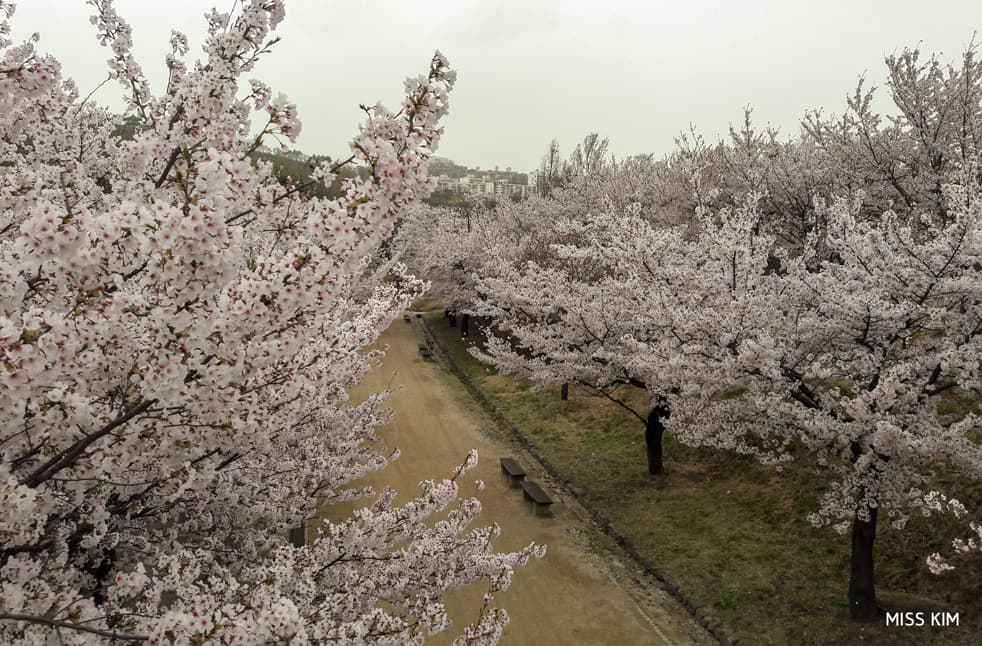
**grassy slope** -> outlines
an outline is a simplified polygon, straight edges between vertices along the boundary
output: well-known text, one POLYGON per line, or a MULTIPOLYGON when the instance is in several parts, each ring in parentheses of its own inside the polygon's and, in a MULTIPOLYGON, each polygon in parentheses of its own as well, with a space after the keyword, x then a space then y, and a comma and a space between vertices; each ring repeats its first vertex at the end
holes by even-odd
MULTIPOLYGON (((845 593, 848 580, 849 537, 813 528, 804 518, 815 509, 822 490, 821 475, 803 463, 777 471, 740 456, 680 446, 666 435, 666 476, 655 481, 646 475, 641 425, 618 406, 573 390, 570 403, 561 403, 557 389, 532 394, 524 382, 496 373, 470 356, 440 315, 434 314, 434 328, 450 348, 460 365, 566 478, 649 558, 687 593, 707 606, 741 642, 752 644, 886 644, 890 643, 955 644, 977 643, 982 635, 982 607, 978 560, 941 578, 928 574, 923 560, 927 553, 945 549, 956 530, 939 532, 930 528, 938 519, 913 519, 903 533, 892 530, 882 521, 876 547, 878 592, 885 609, 960 612, 960 628, 887 628, 883 624, 859 625, 847 622, 845 593)), ((977 484, 970 503, 982 498, 977 484)))

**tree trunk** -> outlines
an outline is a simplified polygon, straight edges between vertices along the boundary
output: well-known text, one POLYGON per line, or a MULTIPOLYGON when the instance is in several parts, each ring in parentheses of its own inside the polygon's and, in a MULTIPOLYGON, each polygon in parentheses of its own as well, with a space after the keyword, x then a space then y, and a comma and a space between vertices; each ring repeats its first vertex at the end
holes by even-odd
POLYGON ((456 314, 453 310, 450 314, 449 319, 449 327, 453 328, 456 327, 457 322, 456 315, 456 314))
POLYGON ((305 521, 302 521, 299 526, 290 529, 289 534, 289 540, 294 547, 304 547, 306 543, 306 530, 305 521))
POLYGON ((461 329, 460 327, 461 334, 461 338, 465 338, 469 337, 469 326, 470 314, 466 313, 462 315, 461 322, 461 329))
POLYGON ((874 582, 874 563, 873 550, 876 530, 877 508, 868 508, 869 521, 861 521, 858 512, 854 520, 852 531, 851 567, 848 594, 850 617, 853 621, 867 622, 876 621, 880 613, 876 601, 874 582))
POLYGON ((660 418, 666 410, 656 405, 650 412, 647 418, 645 432, 645 438, 647 455, 648 469, 649 474, 654 475, 658 475, 662 474, 664 470, 663 461, 663 447, 662 443, 664 431, 664 425, 660 418))
POLYGON ((568 382, 562 384, 561 389, 561 401, 568 401, 569 397, 569 386, 568 382))

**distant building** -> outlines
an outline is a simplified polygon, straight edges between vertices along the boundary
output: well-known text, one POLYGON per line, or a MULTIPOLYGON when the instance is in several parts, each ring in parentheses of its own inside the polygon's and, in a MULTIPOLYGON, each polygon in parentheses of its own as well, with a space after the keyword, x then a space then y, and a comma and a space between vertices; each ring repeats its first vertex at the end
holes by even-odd
POLYGON ((465 196, 498 197, 527 197, 530 193, 530 186, 525 183, 510 181, 512 176, 509 168, 507 177, 500 177, 498 171, 480 173, 470 172, 465 177, 455 178, 445 175, 438 175, 437 180, 437 190, 455 192, 465 196))
POLYGON ((456 178, 445 175, 439 175, 437 183, 437 190, 455 192, 460 192, 460 183, 462 178, 456 178))

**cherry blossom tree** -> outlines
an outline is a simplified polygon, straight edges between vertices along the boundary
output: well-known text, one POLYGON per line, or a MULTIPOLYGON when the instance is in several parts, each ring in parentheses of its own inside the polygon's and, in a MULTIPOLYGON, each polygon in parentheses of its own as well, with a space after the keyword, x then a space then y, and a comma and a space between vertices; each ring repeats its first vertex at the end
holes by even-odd
MULTIPOLYGON (((973 481, 982 477, 982 449, 973 438, 979 417, 971 413, 952 419, 938 403, 955 392, 980 397, 979 365, 982 300, 979 254, 982 241, 982 204, 970 176, 966 185, 948 185, 948 225, 929 224, 924 234, 891 211, 871 223, 858 199, 819 206, 829 224, 824 245, 836 260, 817 260, 814 234, 804 254, 792 256, 762 227, 756 198, 738 209, 702 212, 698 230, 653 227, 642 217, 613 213, 559 226, 565 232, 576 229, 578 244, 556 247, 556 254, 598 269, 594 280, 571 280, 555 268, 506 266, 481 289, 496 296, 494 309, 518 344, 491 338, 487 352, 477 354, 504 370, 544 384, 573 380, 606 387, 634 381, 668 401, 672 415, 667 427, 682 443, 741 452, 773 465, 797 458, 812 461, 827 477, 830 487, 810 521, 853 533, 849 598, 852 617, 863 621, 877 617, 873 553, 878 517, 886 515, 893 530, 902 530, 911 513, 968 515, 956 492, 941 491, 935 475, 940 465, 973 481)), ((954 541, 956 554, 979 549, 975 537, 954 541)), ((928 561, 935 572, 951 566, 939 554, 928 561)))
POLYGON ((716 208, 738 205, 749 192, 759 193, 763 224, 791 247, 800 250, 810 229, 824 226, 820 211, 814 209, 813 196, 847 195, 859 190, 864 191, 863 216, 874 219, 887 209, 915 220, 925 212, 947 217, 942 185, 960 180, 959 175, 975 163, 982 126, 979 109, 982 92, 982 74, 974 40, 966 49, 959 64, 943 63, 936 54, 924 61, 920 50, 907 48, 886 58, 887 88, 895 114, 881 114, 873 108, 877 89, 862 79, 848 96, 842 114, 825 115, 819 109, 805 114, 800 132, 784 138, 775 128, 755 128, 749 107, 739 125, 731 126, 729 140, 712 147, 694 145, 690 150, 699 162, 702 183, 708 187, 702 194, 714 193, 704 204, 716 208))
POLYGON ((474 211, 466 220, 453 211, 419 208, 401 227, 394 245, 413 272, 428 278, 434 284, 431 293, 466 312, 480 315, 494 330, 481 356, 501 369, 525 376, 540 386, 578 382, 596 394, 608 397, 625 385, 652 391, 653 406, 649 411, 627 407, 644 425, 649 442, 649 471, 654 474, 662 472, 661 419, 669 414, 655 385, 662 380, 634 373, 626 367, 632 358, 628 350, 616 345, 621 335, 634 329, 632 309, 607 299, 595 300, 589 295, 601 288, 591 282, 600 279, 605 261, 601 250, 590 259, 575 257, 578 242, 586 233, 576 228, 597 213, 620 213, 629 211, 659 225, 686 219, 674 208, 665 208, 672 173, 649 156, 631 157, 616 163, 604 160, 605 144, 592 134, 573 154, 583 160, 586 148, 594 172, 569 173, 565 185, 553 187, 548 195, 474 211), (606 370, 596 373, 599 359, 588 359, 575 370, 571 368, 574 346, 581 357, 589 356, 601 335, 606 370), (616 333, 605 327, 609 324, 619 326, 616 333))
MULTIPOLYGON (((819 206, 830 225, 825 245, 835 260, 816 261, 816 235, 800 256, 788 256, 773 237, 762 233, 755 199, 741 209, 704 213, 698 235, 680 236, 670 245, 662 244, 669 233, 646 227, 644 221, 621 217, 603 222, 604 237, 595 237, 604 258, 623 258, 612 275, 638 287, 624 301, 637 303, 636 329, 619 340, 635 358, 634 370, 668 370, 675 374, 676 390, 668 392, 673 414, 669 428, 682 443, 738 451, 775 465, 790 459, 812 459, 827 476, 831 486, 811 522, 853 532, 849 598, 852 617, 865 621, 877 616, 872 555, 879 513, 886 513, 893 529, 902 530, 911 512, 927 514, 943 511, 965 517, 967 509, 948 492, 938 491, 935 473, 940 465, 973 481, 982 476, 982 448, 971 438, 979 420, 973 413, 954 418, 939 411, 939 401, 956 391, 979 397, 978 335, 982 329, 979 261, 982 204, 972 188, 949 185, 949 225, 930 225, 922 236, 899 215, 887 211, 874 224, 864 218, 859 200, 819 206)), ((955 541, 955 552, 977 550, 976 541, 955 541)), ((935 571, 949 567, 937 554, 929 562, 935 571)))
POLYGON ((566 164, 568 168, 567 173, 570 177, 583 176, 591 176, 595 177, 603 175, 609 169, 610 161, 607 156, 609 141, 606 137, 600 140, 599 134, 594 132, 586 135, 581 143, 577 145, 571 153, 566 164))
MULTIPOLYGON (((553 218, 582 217, 583 209, 582 196, 588 195, 586 191, 557 190, 548 198, 534 196, 518 202, 507 201, 491 206, 476 203, 465 211, 451 207, 416 206, 400 224, 390 246, 391 256, 406 264, 413 274, 425 277, 430 284, 428 294, 445 302, 449 308, 467 314, 472 313, 473 305, 479 297, 475 279, 487 273, 487 264, 490 258, 506 258, 510 262, 549 257, 553 218)), ((591 199, 599 199, 595 193, 590 193, 591 199)))
MULTIPOLYGON (((879 510, 885 510, 895 526, 902 527, 911 507, 925 514, 943 510, 966 515, 960 503, 932 490, 931 474, 939 462, 970 478, 979 478, 978 445, 969 439, 978 420, 971 415, 955 420, 938 413, 938 401, 954 394, 978 398, 977 374, 949 368, 950 354, 977 353, 977 292, 967 287, 977 283, 978 123, 982 108, 975 44, 968 47, 959 66, 944 65, 934 56, 923 64, 916 49, 887 58, 888 86, 900 115, 887 118, 872 111, 873 90, 859 85, 842 117, 827 119, 814 112, 806 118, 802 138, 780 146, 754 133, 748 119, 723 155, 734 174, 719 184, 763 193, 760 228, 773 232, 799 231, 792 247, 802 251, 801 257, 779 263, 781 289, 758 283, 754 296, 770 314, 757 323, 767 336, 744 335, 732 352, 738 357, 741 341, 754 348, 734 385, 754 391, 757 379, 777 390, 773 400, 748 405, 745 396, 720 403, 706 390, 692 405, 730 412, 714 421, 704 408, 687 409, 716 427, 699 432, 711 445, 718 445, 720 427, 741 434, 739 420, 758 419, 753 441, 741 440, 745 448, 759 449, 759 442, 770 442, 769 460, 792 454, 773 450, 782 435, 809 447, 809 454, 838 475, 838 483, 812 520, 846 530, 852 525, 852 571, 849 596, 853 618, 870 620, 876 613, 872 552, 879 510), (852 194, 862 190, 862 197, 849 202, 833 198, 832 208, 816 195, 852 194), (774 163, 791 153, 808 164, 774 163)), ((971 524, 972 538, 954 540, 955 553, 976 551, 978 524, 971 524)), ((940 555, 932 555, 929 564, 935 572, 950 567, 940 555)))
MULTIPOLYGON (((795 458, 812 462, 828 480, 829 491, 810 520, 851 534, 850 614, 859 621, 877 617, 873 551, 879 519, 888 518, 890 529, 902 530, 910 515, 946 512, 965 519, 972 514, 958 499, 965 492, 942 490, 938 469, 978 481, 982 467, 975 414, 944 415, 946 397, 979 397, 979 337, 982 321, 977 123, 982 112, 974 47, 968 48, 960 67, 944 66, 935 58, 922 65, 915 50, 887 59, 889 86, 901 115, 888 120, 871 111, 871 93, 861 87, 849 100, 847 114, 834 120, 810 114, 799 138, 782 141, 774 130, 756 131, 748 113, 726 143, 708 147, 698 136, 680 138, 680 151, 662 163, 651 163, 641 175, 611 173, 600 181, 575 180, 527 207, 523 226, 531 232, 520 251, 491 252, 474 277, 475 310, 493 319, 499 333, 474 353, 504 371, 528 378, 536 387, 577 381, 609 396, 626 384, 644 388, 651 408, 631 411, 647 426, 650 471, 660 469, 660 428, 650 423, 672 412, 668 428, 682 443, 737 451, 775 465, 795 458)), ((966 534, 951 544, 956 555, 980 550, 979 522, 970 522, 966 534)), ((927 562, 936 573, 951 567, 946 557, 935 553, 927 562)))
MULTIPOLYGON (((973 175, 948 188, 948 225, 927 212, 919 226, 890 211, 870 221, 860 199, 817 205, 828 226, 810 235, 803 253, 793 255, 762 225, 758 194, 737 209, 701 210, 695 227, 659 227, 633 213, 610 212, 556 225, 556 232, 576 242, 551 247, 566 264, 502 263, 492 277, 479 282, 485 308, 511 336, 510 340, 492 338, 481 358, 543 386, 573 380, 607 390, 627 383, 646 388, 652 395, 653 412, 666 400, 672 413, 668 427, 682 443, 741 452, 775 465, 795 458, 812 460, 827 474, 831 487, 811 521, 852 533, 852 571, 849 594, 852 617, 864 620, 877 616, 872 556, 878 515, 886 514, 894 530, 902 529, 911 513, 949 512, 961 518, 968 510, 933 480, 939 464, 971 479, 982 477, 982 450, 971 438, 979 419, 971 414, 955 419, 939 412, 938 402, 956 391, 979 397, 979 336, 982 325, 979 249, 982 219, 973 175)), ((977 539, 955 541, 955 553, 977 550, 977 539)), ((936 572, 950 566, 939 554, 929 561, 936 572)), ((649 442, 649 456, 661 457, 649 442)))
MULTIPOLYGON (((639 334, 645 312, 638 311, 636 293, 641 287, 633 266, 625 269, 619 265, 625 254, 617 254, 610 245, 624 244, 633 247, 637 231, 620 229, 623 216, 614 200, 597 200, 597 207, 607 209, 600 215, 590 215, 590 191, 577 192, 568 188, 558 191, 544 210, 554 225, 537 231, 538 245, 527 248, 538 253, 517 256, 493 255, 476 280, 476 312, 494 321, 500 335, 490 335, 484 347, 471 349, 477 357, 492 364, 501 371, 522 376, 538 387, 575 383, 626 408, 645 428, 648 473, 655 475, 663 473, 662 433, 664 420, 670 413, 663 396, 678 386, 673 373, 655 366, 642 366, 636 361, 635 350, 623 342, 632 334, 639 334), (649 394, 650 407, 642 411, 616 395, 622 387, 640 388, 649 394)), ((667 235, 651 247, 652 254, 674 254, 685 227, 659 229, 667 235)), ((627 206, 633 222, 654 231, 648 221, 638 215, 642 210, 640 201, 627 206)), ((661 338, 660 332, 652 327, 652 334, 661 338)), ((667 347, 663 357, 672 356, 667 347)))
POLYGON ((472 299, 473 289, 471 275, 480 268, 490 251, 498 242, 497 236, 505 230, 498 225, 497 211, 491 212, 482 205, 474 205, 465 213, 450 207, 437 207, 421 204, 413 209, 401 222, 392 243, 393 257, 404 263, 414 275, 426 277, 430 285, 427 294, 444 302, 451 308, 467 307, 472 299))
POLYGON ((863 190, 868 194, 867 214, 877 215, 888 208, 900 214, 916 216, 928 211, 944 218, 948 207, 942 188, 975 164, 979 153, 978 143, 982 130, 982 114, 978 108, 982 99, 982 65, 978 59, 976 43, 972 42, 966 49, 959 66, 943 63, 936 55, 923 62, 920 50, 905 48, 899 55, 886 57, 888 91, 899 114, 889 117, 878 113, 871 107, 876 89, 861 81, 847 99, 847 108, 840 116, 826 117, 819 112, 810 113, 803 122, 807 135, 824 151, 837 185, 850 190, 863 190))
POLYGON ((482 291, 495 296, 483 299, 475 308, 480 314, 494 318, 497 326, 506 336, 489 335, 485 348, 471 348, 473 354, 501 371, 528 379, 536 388, 575 383, 622 406, 641 423, 645 431, 647 466, 650 475, 663 473, 662 433, 664 420, 671 412, 660 399, 667 381, 638 369, 623 339, 635 326, 631 311, 621 307, 630 297, 629 292, 618 290, 614 280, 605 280, 598 283, 581 283, 570 279, 566 273, 530 262, 520 269, 506 268, 494 276, 478 282, 482 291), (647 410, 641 410, 616 396, 622 387, 635 387, 649 392, 651 405, 647 410))
POLYGON ((449 479, 422 482, 419 496, 399 507, 387 488, 349 519, 320 521, 311 544, 297 549, 286 542, 287 530, 334 503, 373 493, 356 487, 358 477, 384 467, 388 458, 375 450, 375 429, 387 420, 378 394, 353 407, 345 395, 380 355, 359 353, 424 286, 396 263, 369 260, 398 218, 434 187, 425 167, 438 142, 455 75, 437 52, 426 75, 407 80, 405 100, 397 112, 370 106, 346 162, 316 168, 310 181, 329 184, 343 165, 357 162, 368 171, 344 180, 338 199, 309 197, 306 185, 278 183, 270 164, 249 157, 265 141, 293 142, 301 126, 295 107, 260 81, 240 82, 276 41, 273 31, 286 15, 281 0, 247 0, 234 15, 210 11, 204 61, 186 63, 187 38, 174 31, 166 90, 155 96, 132 54, 132 31, 108 0, 91 0, 99 40, 110 49, 109 69, 140 125, 126 142, 113 135, 121 119, 83 99, 57 61, 36 51, 37 38, 15 46, 6 37, 14 5, 0 0, 0 214, 0 505, 0 641, 26 643, 146 642, 151 643, 363 642, 415 643, 450 626, 441 599, 444 591, 482 580, 489 590, 475 622, 460 634, 462 643, 491 643, 499 637, 507 616, 491 604, 494 592, 509 586, 512 572, 540 548, 497 554, 490 544, 497 527, 471 527, 481 508, 476 498, 458 499, 462 478, 477 459, 471 452, 449 479))
MULTIPOLYGON (((947 185, 947 225, 927 224, 924 236, 892 211, 883 214, 876 225, 864 223, 859 202, 836 201, 826 212, 831 226, 827 242, 836 260, 823 262, 819 270, 807 269, 804 259, 787 265, 787 274, 778 279, 790 288, 769 304, 771 325, 738 342, 730 365, 746 395, 715 404, 705 397, 691 400, 691 407, 704 405, 694 425, 721 425, 759 439, 790 439, 802 444, 835 483, 811 519, 817 524, 832 524, 842 533, 852 527, 852 566, 849 594, 851 615, 857 619, 872 619, 877 612, 873 572, 873 548, 879 512, 885 512, 896 530, 904 527, 911 509, 926 514, 945 510, 962 517, 967 511, 957 500, 935 490, 934 473, 940 463, 974 480, 982 476, 982 449, 970 437, 979 420, 972 412, 954 420, 938 412, 939 398, 959 390, 979 396, 979 335, 982 328, 979 257, 982 232, 981 203, 969 177, 967 185, 947 185)), ((792 457, 785 449, 771 456, 792 457)))

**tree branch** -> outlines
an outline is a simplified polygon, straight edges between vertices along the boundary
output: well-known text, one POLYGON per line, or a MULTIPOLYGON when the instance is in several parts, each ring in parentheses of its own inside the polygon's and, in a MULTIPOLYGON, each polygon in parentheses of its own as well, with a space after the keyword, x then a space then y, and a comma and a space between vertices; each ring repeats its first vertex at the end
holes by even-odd
POLYGON ((50 478, 60 470, 74 463, 89 446, 112 431, 150 408, 156 400, 143 400, 143 401, 115 419, 106 424, 102 428, 80 440, 70 447, 56 454, 21 483, 32 488, 36 487, 50 478))
POLYGON ((0 621, 20 621, 41 624, 58 628, 64 628, 93 634, 112 639, 136 642, 146 641, 150 637, 143 635, 131 635, 110 630, 104 630, 38 616, 2 613, 0 616, 0 621))

